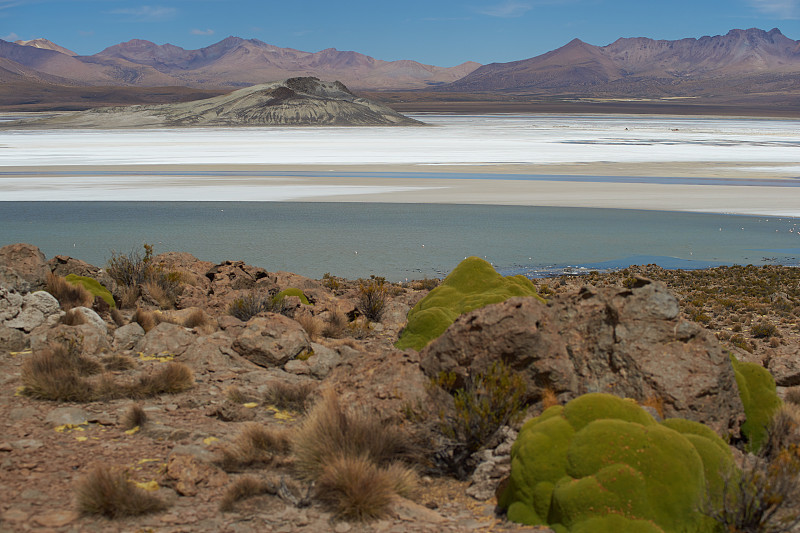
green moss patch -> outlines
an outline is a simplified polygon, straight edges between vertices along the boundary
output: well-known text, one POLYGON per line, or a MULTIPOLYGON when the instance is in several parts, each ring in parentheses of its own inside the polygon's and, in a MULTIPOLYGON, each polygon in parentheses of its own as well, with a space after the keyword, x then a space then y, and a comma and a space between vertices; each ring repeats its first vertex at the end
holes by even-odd
POLYGON ((304 293, 300 289, 296 288, 287 288, 274 296, 273 299, 274 302, 279 302, 288 296, 294 296, 298 297, 303 304, 307 305, 311 305, 308 299, 304 293))
POLYGON ((114 299, 110 291, 104 286, 96 280, 92 278, 73 274, 68 274, 65 278, 66 281, 74 285, 81 285, 90 292, 93 296, 102 298, 111 307, 116 307, 114 299))
POLYGON ((706 479, 713 480, 710 487, 719 487, 720 471, 734 467, 731 454, 724 442, 711 430, 695 422, 669 420, 660 424, 633 402, 605 394, 587 394, 569 402, 565 407, 555 406, 525 424, 512 448, 512 469, 508 485, 497 502, 507 510, 510 520, 531 525, 547 525, 560 532, 655 532, 714 531, 715 524, 696 511, 706 494, 706 479))
POLYGON ((434 289, 409 312, 407 325, 396 344, 399 349, 412 348, 419 351, 440 335, 462 314, 495 303, 501 302, 515 296, 530 296, 540 298, 533 283, 523 276, 504 277, 497 273, 489 263, 477 257, 469 257, 460 263, 445 279, 439 286, 434 289))
POLYGON ((767 435, 767 429, 774 415, 781 406, 781 402, 777 395, 775 382, 768 370, 755 363, 740 362, 731 354, 731 360, 745 413, 746 421, 742 426, 742 433, 747 437, 750 450, 754 452, 758 451, 767 435))

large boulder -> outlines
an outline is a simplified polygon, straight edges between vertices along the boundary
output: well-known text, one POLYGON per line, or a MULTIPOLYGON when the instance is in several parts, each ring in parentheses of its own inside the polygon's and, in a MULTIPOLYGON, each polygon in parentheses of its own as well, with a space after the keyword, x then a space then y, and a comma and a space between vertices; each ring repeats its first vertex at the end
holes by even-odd
POLYGON ((0 267, 5 267, 11 270, 29 284, 31 290, 36 290, 45 287, 47 275, 50 271, 47 265, 45 256, 38 247, 28 244, 20 243, 5 246, 0 249, 0 267))
POLYGON ((60 324, 53 327, 43 325, 32 332, 30 337, 31 347, 35 351, 41 350, 53 343, 57 343, 66 345, 83 355, 97 355, 111 352, 111 346, 105 332, 91 324, 83 324, 76 326, 71 326, 60 324))
POLYGON ((135 350, 147 356, 177 356, 183 354, 194 341, 195 337, 187 328, 167 322, 162 322, 148 332, 137 344, 135 350))
MULTIPOLYGON (((225 311, 235 298, 244 296, 253 291, 257 291, 263 294, 274 293, 278 290, 275 277, 262 268, 248 265, 241 261, 225 261, 209 269, 204 276, 210 281, 207 304, 210 308, 220 311, 225 311)), ((181 306, 192 304, 197 306, 197 290, 188 292, 196 297, 181 302, 181 306)))
POLYGON ((57 299, 43 290, 25 294, 20 312, 13 318, 5 322, 5 326, 29 332, 45 323, 50 318, 61 313, 60 305, 57 299))
POLYGON ((592 392, 607 392, 641 401, 649 400, 661 403, 665 417, 680 417, 706 424, 722 434, 737 434, 744 419, 744 412, 731 362, 715 337, 697 324, 680 319, 678 302, 662 284, 642 280, 638 288, 585 288, 575 293, 557 296, 547 305, 530 298, 515 298, 463 315, 442 335, 421 352, 421 365, 428 376, 435 377, 441 372, 454 372, 461 383, 469 375, 485 371, 493 361, 502 360, 525 377, 532 396, 541 395, 546 388, 570 398, 592 392))
POLYGON ((258 316, 248 321, 246 325, 234 343, 233 348, 241 355, 252 362, 260 366, 269 367, 282 365, 301 354, 308 352, 311 348, 311 342, 305 330, 295 321, 285 316, 273 313, 267 313, 263 316, 258 316))
POLYGON ((0 351, 21 351, 27 346, 27 339, 25 335, 22 331, 4 326, 5 325, 0 324, 0 351))

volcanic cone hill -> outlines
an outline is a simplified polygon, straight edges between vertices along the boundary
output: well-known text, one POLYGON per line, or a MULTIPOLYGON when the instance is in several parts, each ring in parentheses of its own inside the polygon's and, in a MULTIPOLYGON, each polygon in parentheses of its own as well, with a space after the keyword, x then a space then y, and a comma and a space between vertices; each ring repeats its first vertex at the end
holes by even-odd
POLYGON ((10 128, 133 128, 215 126, 296 126, 319 125, 342 126, 420 125, 419 121, 404 116, 381 104, 356 96, 338 81, 329 82, 310 77, 299 77, 245 88, 213 98, 183 103, 102 108, 30 121, 9 123, 10 128))

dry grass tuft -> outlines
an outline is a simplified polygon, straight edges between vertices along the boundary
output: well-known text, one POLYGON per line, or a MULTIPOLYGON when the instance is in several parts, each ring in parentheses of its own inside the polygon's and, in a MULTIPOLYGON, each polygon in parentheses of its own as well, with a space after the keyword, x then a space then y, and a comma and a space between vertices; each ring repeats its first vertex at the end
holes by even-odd
POLYGON ((369 458, 361 456, 351 457, 344 456, 335 458, 323 468, 316 485, 316 495, 339 519, 363 521, 378 519, 386 515, 391 504, 395 498, 394 481, 387 470, 379 468, 369 458))
POLYGON ((312 341, 316 341, 322 330, 323 326, 319 319, 318 319, 308 312, 305 312, 294 318, 302 327, 312 341))
POLYGON ((120 327, 126 324, 125 318, 121 312, 115 307, 110 309, 110 315, 112 320, 116 326, 120 327))
POLYGON ((332 338, 337 339, 343 336, 348 324, 347 318, 341 311, 335 311, 330 314, 323 327, 322 331, 322 335, 327 338, 332 338))
POLYGON ((239 388, 236 386, 229 386, 225 391, 225 395, 227 399, 233 403, 240 405, 246 403, 253 401, 254 399, 245 393, 239 388))
POLYGON ((101 370, 99 363, 83 356, 63 345, 55 343, 35 353, 23 363, 21 374, 25 394, 34 398, 61 401, 90 401, 93 396, 92 388, 84 376, 95 374, 101 370))
POLYGON ((790 403, 784 403, 773 416, 767 429, 767 436, 759 451, 759 455, 770 460, 775 460, 782 451, 787 450, 797 450, 800 445, 800 406, 790 403))
POLYGON ((136 368, 137 364, 133 358, 129 356, 121 354, 114 354, 106 356, 102 359, 102 363, 107 371, 127 371, 136 368))
POLYGON ((128 480, 124 472, 112 470, 102 466, 96 468, 78 482, 75 489, 77 506, 80 513, 86 515, 101 515, 112 519, 129 516, 136 516, 161 511, 167 508, 166 504, 157 497, 139 488, 128 480))
POLYGON ((559 401, 555 392, 551 387, 545 387, 542 392, 541 400, 543 405, 543 409, 547 409, 552 406, 559 405, 559 401))
POLYGON ((317 479, 327 464, 338 458, 364 458, 378 465, 411 459, 417 454, 409 433, 395 424, 383 421, 376 415, 363 409, 346 411, 339 402, 334 392, 326 391, 322 398, 306 416, 293 435, 292 447, 296 460, 296 465, 300 474, 307 479, 317 479))
POLYGON ((58 300, 64 310, 68 310, 77 307, 89 307, 94 300, 94 296, 82 285, 69 283, 66 279, 51 272, 47 274, 46 283, 46 290, 58 300))
POLYGON ((317 389, 317 385, 311 382, 272 382, 264 396, 264 402, 268 405, 272 405, 280 409, 286 409, 298 412, 305 412, 310 402, 310 397, 317 389))
POLYGON ((271 480, 264 480, 249 476, 237 479, 226 491, 220 503, 219 509, 222 513, 232 511, 234 506, 237 502, 245 499, 263 494, 276 494, 277 490, 278 484, 271 480))
POLYGON ((393 488, 395 493, 407 499, 413 500, 417 498, 420 490, 419 477, 416 471, 401 463, 394 462, 385 468, 386 473, 393 482, 393 488))
POLYGON ((84 314, 74 308, 72 308, 65 313, 61 318, 59 323, 69 326, 76 326, 86 324, 87 320, 84 314))
POLYGON ((122 308, 132 308, 136 306, 138 299, 140 295, 140 291, 138 286, 121 286, 119 290, 120 297, 119 300, 119 306, 122 308))
POLYGON ((800 405, 800 386, 796 386, 788 389, 785 395, 785 401, 792 404, 796 405, 800 405))
POLYGON ((132 398, 146 398, 156 396, 160 394, 174 394, 190 389, 194 384, 194 377, 190 368, 182 363, 170 362, 160 367, 154 373, 141 375, 137 382, 130 386, 128 392, 128 396, 132 398))
POLYGON ((217 462, 225 471, 237 471, 254 464, 269 464, 279 457, 287 455, 290 451, 291 443, 288 428, 269 428, 256 423, 250 423, 245 425, 242 431, 232 442, 221 449, 221 456, 217 462))
POLYGON ((202 309, 196 308, 184 319, 183 324, 184 327, 192 329, 197 327, 201 327, 206 325, 209 323, 208 318, 202 309))
POLYGON ((148 296, 155 302, 156 302, 161 309, 172 309, 175 305, 175 301, 174 294, 167 290, 155 280, 150 280, 142 284, 142 291, 148 296))
POLYGON ((142 406, 138 404, 135 404, 130 406, 124 415, 121 422, 123 427, 127 430, 135 429, 136 427, 143 428, 147 422, 147 415, 142 406))
POLYGON ((132 318, 133 321, 138 323, 146 332, 148 332, 158 325, 161 321, 161 317, 159 313, 156 313, 139 308, 137 308, 132 318))

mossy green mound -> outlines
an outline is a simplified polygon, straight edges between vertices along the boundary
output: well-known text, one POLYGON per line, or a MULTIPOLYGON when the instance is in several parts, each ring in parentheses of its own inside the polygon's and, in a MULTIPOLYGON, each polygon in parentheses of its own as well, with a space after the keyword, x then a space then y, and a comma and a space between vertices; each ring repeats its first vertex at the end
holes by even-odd
POLYGON ((523 276, 505 277, 497 273, 489 263, 477 257, 469 257, 461 262, 445 279, 439 286, 435 288, 409 312, 407 325, 396 344, 399 349, 412 348, 419 351, 433 340, 438 337, 462 314, 494 303, 498 303, 515 296, 532 296, 540 299, 532 282, 523 276))
POLYGON ((305 294, 300 289, 296 288, 287 288, 274 296, 273 301, 279 302, 288 296, 295 296, 299 298, 302 303, 306 305, 310 305, 309 301, 305 294))
POLYGON ((68 274, 65 278, 66 281, 74 285, 81 285, 90 292, 93 296, 102 298, 111 307, 116 307, 114 299, 112 295, 108 289, 96 280, 92 278, 73 274, 68 274))
POLYGON ((746 421, 742 426, 742 433, 747 437, 751 451, 756 452, 760 449, 767 434, 767 429, 775 413, 781 407, 781 402, 777 395, 775 382, 768 370, 755 363, 740 362, 731 354, 731 360, 745 413, 746 421))
POLYGON ((726 445, 713 431, 698 423, 684 420, 669 420, 659 423, 633 402, 605 394, 583 395, 564 406, 555 406, 525 424, 512 448, 512 468, 509 483, 499 499, 500 506, 506 509, 510 520, 531 525, 548 525, 559 533, 608 532, 655 532, 714 531, 715 524, 696 511, 706 495, 706 479, 712 488, 721 486, 721 472, 733 467, 732 456, 726 445))

